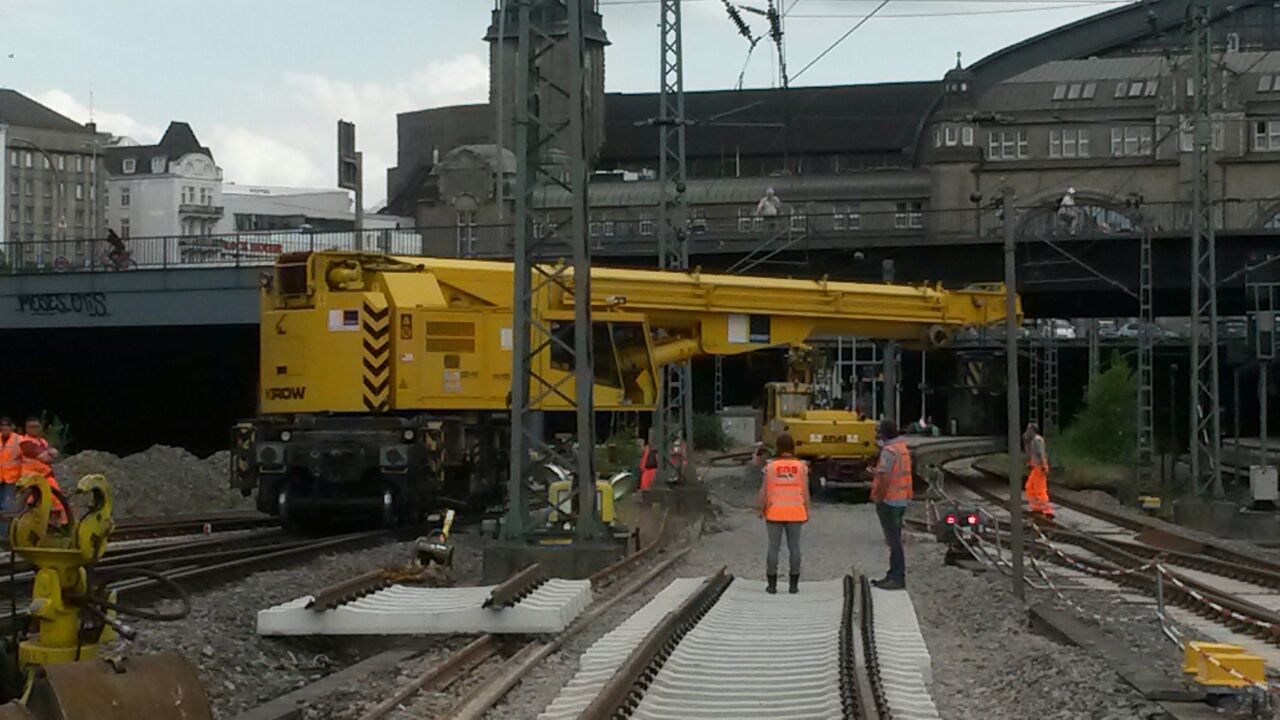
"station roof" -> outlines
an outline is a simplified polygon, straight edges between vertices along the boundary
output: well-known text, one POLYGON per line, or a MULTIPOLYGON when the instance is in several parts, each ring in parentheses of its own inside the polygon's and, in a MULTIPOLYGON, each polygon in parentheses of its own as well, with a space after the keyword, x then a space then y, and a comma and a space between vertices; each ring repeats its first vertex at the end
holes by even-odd
POLYGON ((12 89, 0 88, 0 122, 19 127, 69 131, 86 131, 86 127, 40 103, 12 89))

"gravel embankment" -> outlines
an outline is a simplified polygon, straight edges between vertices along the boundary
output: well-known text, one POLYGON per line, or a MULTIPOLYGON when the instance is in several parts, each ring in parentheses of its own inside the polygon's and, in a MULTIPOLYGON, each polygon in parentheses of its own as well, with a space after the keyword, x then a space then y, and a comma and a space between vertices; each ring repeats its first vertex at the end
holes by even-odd
POLYGON ((89 450, 68 456, 55 464, 55 472, 65 492, 70 492, 79 478, 86 474, 101 473, 105 475, 114 493, 114 517, 133 517, 183 514, 230 510, 250 510, 254 508, 254 499, 245 497, 228 486, 229 451, 222 451, 201 459, 180 448, 157 445, 145 451, 121 458, 109 453, 89 450))

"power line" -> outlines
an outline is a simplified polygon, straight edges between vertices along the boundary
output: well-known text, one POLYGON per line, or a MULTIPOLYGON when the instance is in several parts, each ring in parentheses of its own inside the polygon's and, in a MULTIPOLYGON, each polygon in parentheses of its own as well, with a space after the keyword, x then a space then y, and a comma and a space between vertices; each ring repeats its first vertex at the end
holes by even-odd
POLYGON ((860 28, 888 4, 890 0, 882 0, 869 14, 863 17, 839 38, 792 77, 793 80, 797 79, 818 62, 833 50, 853 33, 860 28))

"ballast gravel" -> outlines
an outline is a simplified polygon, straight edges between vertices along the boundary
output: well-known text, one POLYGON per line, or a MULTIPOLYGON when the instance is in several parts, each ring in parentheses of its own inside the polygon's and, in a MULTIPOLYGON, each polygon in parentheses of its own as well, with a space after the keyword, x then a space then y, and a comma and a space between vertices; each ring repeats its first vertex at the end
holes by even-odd
POLYGON ((88 450, 68 456, 55 463, 55 473, 64 491, 70 492, 83 475, 98 473, 104 474, 113 492, 115 517, 140 517, 254 509, 254 499, 230 488, 228 483, 229 451, 222 451, 202 459, 181 448, 156 445, 144 451, 121 458, 106 452, 88 450))
MULTIPOLYGON (((324 555, 294 567, 256 573, 230 584, 192 595, 192 615, 177 622, 127 621, 139 632, 137 641, 119 644, 118 651, 127 655, 171 649, 181 652, 196 665, 207 690, 217 718, 224 720, 302 687, 386 649, 400 645, 424 650, 420 664, 445 658, 450 651, 466 642, 461 638, 415 639, 357 638, 261 638, 256 633, 256 615, 259 610, 383 566, 402 565, 412 558, 412 543, 395 542, 368 549, 324 555)), ((353 718, 385 690, 395 686, 393 676, 373 679, 316 701, 305 710, 305 718, 353 718)), ((480 553, 474 536, 455 534, 454 566, 449 575, 454 583, 473 584, 479 579, 480 553)))

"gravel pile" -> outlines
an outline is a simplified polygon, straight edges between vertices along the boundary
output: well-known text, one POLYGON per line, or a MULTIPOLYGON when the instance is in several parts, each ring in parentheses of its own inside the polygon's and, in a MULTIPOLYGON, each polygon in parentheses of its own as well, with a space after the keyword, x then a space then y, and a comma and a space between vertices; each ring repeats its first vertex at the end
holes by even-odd
MULTIPOLYGON (((260 638, 256 633, 256 614, 260 610, 379 567, 403 564, 412 557, 412 543, 392 543, 364 550, 327 555, 290 568, 253 574, 234 584, 193 596, 193 613, 184 620, 168 623, 137 621, 138 639, 122 647, 124 654, 137 654, 169 649, 180 651, 196 665, 213 704, 215 718, 230 718, 398 644, 424 649, 427 654, 401 673, 407 676, 420 667, 442 658, 464 639, 409 638, 393 639, 372 637, 260 638)), ((358 716, 357 708, 367 708, 399 682, 399 676, 390 674, 343 690, 307 708, 305 718, 345 718, 358 716)), ((456 549, 450 579, 457 583, 474 583, 479 577, 480 555, 471 536, 454 535, 456 549)))
POLYGON ((202 460, 181 448, 157 445, 145 451, 121 458, 109 453, 89 450, 66 457, 55 464, 55 473, 67 492, 83 474, 104 473, 114 492, 114 513, 115 517, 172 515, 227 510, 250 510, 254 508, 254 499, 245 497, 228 487, 229 451, 221 451, 202 460))

